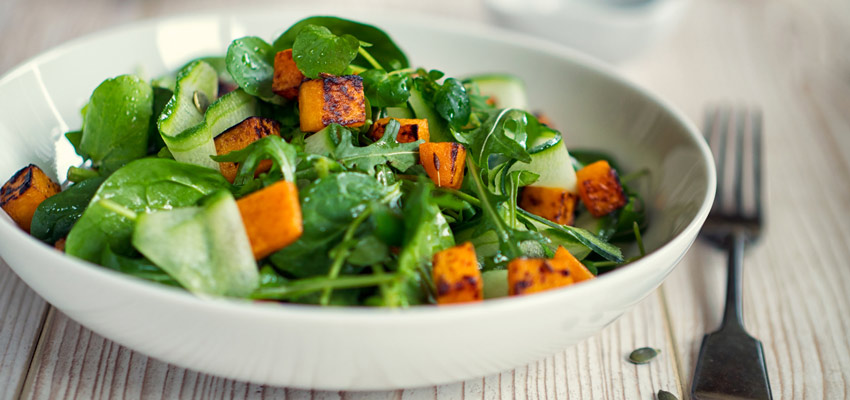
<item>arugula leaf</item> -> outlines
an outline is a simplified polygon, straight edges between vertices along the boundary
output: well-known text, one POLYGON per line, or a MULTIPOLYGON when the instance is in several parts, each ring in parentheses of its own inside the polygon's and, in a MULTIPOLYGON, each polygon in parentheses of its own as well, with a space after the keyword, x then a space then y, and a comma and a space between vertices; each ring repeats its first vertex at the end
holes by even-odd
POLYGON ((256 169, 263 160, 271 160, 273 164, 272 170, 280 172, 284 180, 295 183, 295 168, 297 164, 297 150, 293 146, 277 135, 269 135, 254 142, 242 149, 218 156, 210 156, 216 162, 234 162, 239 163, 238 173, 234 181, 236 185, 244 185, 254 179, 256 169))
POLYGON ((71 186, 65 190, 44 200, 37 208, 33 215, 31 227, 31 235, 47 243, 52 244, 66 236, 83 213, 93 196, 105 179, 105 177, 93 177, 71 186))
POLYGON ((405 143, 398 143, 396 139, 400 125, 397 120, 391 119, 387 125, 383 138, 367 146, 359 147, 352 144, 352 139, 350 130, 344 130, 339 144, 333 153, 339 162, 347 167, 365 172, 375 176, 376 165, 389 164, 400 171, 404 171, 418 162, 418 147, 424 141, 420 140, 415 142, 405 143))
POLYGON ((77 149, 80 155, 92 161, 105 176, 129 162, 145 156, 148 148, 148 135, 152 112, 153 92, 150 85, 137 77, 128 74, 103 81, 94 91, 85 109, 81 137, 77 149))
POLYGON ((384 292, 385 306, 396 307, 404 307, 425 302, 425 293, 422 289, 422 276, 430 276, 430 265, 433 254, 454 245, 454 238, 448 223, 431 197, 431 182, 421 180, 406 201, 404 209, 404 225, 405 231, 403 245, 396 267, 400 278, 393 282, 384 292))
POLYGON ((374 107, 389 107, 398 106, 406 102, 410 96, 410 89, 409 87, 411 79, 408 74, 390 74, 383 70, 377 69, 370 69, 359 74, 363 79, 363 86, 370 105, 374 107))
POLYGON ((110 247, 106 246, 103 250, 100 261, 100 265, 117 271, 126 274, 139 278, 175 287, 182 287, 177 281, 160 268, 155 265, 148 260, 143 258, 134 258, 121 256, 112 251, 110 247))
POLYGON ((561 225, 548 220, 533 214, 520 208, 518 211, 525 217, 531 219, 556 230, 571 237, 580 243, 586 246, 607 260, 619 263, 625 262, 621 249, 611 244, 600 238, 591 232, 585 229, 567 225, 561 225))
POLYGON ((272 87, 274 72, 274 60, 276 53, 273 47, 260 38, 251 36, 233 40, 228 47, 225 59, 227 70, 236 83, 247 93, 267 101, 279 104, 283 103, 284 99, 278 96, 273 92, 272 87))
POLYGON ((435 109, 449 124, 453 129, 458 130, 468 122, 471 114, 470 100, 462 83, 454 78, 447 78, 436 92, 434 98, 435 109))
MULTIPOLYGON (((395 70, 410 67, 406 56, 385 32, 380 29, 370 25, 335 17, 315 16, 301 20, 292 26, 274 41, 274 47, 276 51, 281 51, 292 47, 298 35, 303 28, 308 25, 325 26, 333 35, 342 36, 347 34, 355 36, 358 40, 370 43, 369 54, 387 70, 395 70)), ((354 59, 353 64, 368 68, 373 66, 361 54, 354 59)))
POLYGON ((108 199, 129 209, 136 212, 191 206, 203 197, 218 190, 228 189, 232 187, 219 172, 211 169, 161 158, 145 158, 131 162, 115 172, 106 179, 97 191, 83 214, 68 234, 66 245, 66 254, 97 263, 105 246, 109 246, 118 254, 127 255, 133 252, 130 242, 134 222, 128 218, 98 205, 99 200, 108 199))
POLYGON ((485 181, 491 175, 489 171, 512 159, 527 163, 531 161, 530 154, 526 151, 528 116, 527 112, 515 109, 492 110, 486 121, 479 127, 474 130, 460 133, 458 139, 467 147, 468 155, 477 165, 482 166, 482 170, 485 181))
POLYGON ((349 34, 338 36, 332 33, 327 27, 309 24, 303 27, 297 35, 292 47, 293 59, 301 72, 307 77, 315 79, 322 73, 341 75, 349 64, 354 60, 360 47, 360 41, 355 37, 349 34))

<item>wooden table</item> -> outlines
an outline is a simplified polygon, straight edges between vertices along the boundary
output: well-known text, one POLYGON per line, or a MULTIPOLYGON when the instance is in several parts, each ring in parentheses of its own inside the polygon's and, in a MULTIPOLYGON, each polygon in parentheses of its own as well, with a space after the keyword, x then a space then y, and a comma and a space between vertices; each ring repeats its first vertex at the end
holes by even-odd
MULTIPOLYGON (((693 0, 683 21, 669 38, 642 56, 619 67, 624 74, 665 97, 698 121, 706 103, 729 101, 762 106, 765 115, 768 224, 765 238, 745 256, 745 320, 750 333, 763 340, 773 393, 777 398, 836 399, 850 397, 850 202, 850 2, 843 0, 693 0)), ((69 319, 34 293, 0 260, 0 398, 291 398, 295 399, 376 398, 410 399, 497 398, 572 398, 653 399, 660 388, 686 399, 702 334, 715 328, 721 316, 725 274, 725 256, 698 242, 662 287, 612 325, 577 346, 515 370, 438 387, 378 393, 338 393, 267 387, 227 380, 168 365, 112 343, 69 319), (662 349, 661 356, 648 365, 636 366, 624 361, 630 351, 643 345, 662 349)), ((0 73, 44 50, 83 34, 152 16, 205 10, 229 4, 223 1, 104 1, 2 0, 0 8, 0 73)), ((404 7, 413 11, 482 20, 486 18, 480 1, 437 0, 402 3, 385 0, 371 0, 368 7, 404 7)))

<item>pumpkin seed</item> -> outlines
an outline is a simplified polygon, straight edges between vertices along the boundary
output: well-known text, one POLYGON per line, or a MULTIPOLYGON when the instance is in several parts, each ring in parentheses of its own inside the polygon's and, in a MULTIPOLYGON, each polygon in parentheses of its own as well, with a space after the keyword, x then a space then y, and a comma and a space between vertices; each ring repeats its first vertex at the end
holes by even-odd
POLYGON ((673 394, 667 391, 663 390, 659 390, 657 394, 657 400, 678 400, 678 398, 673 394))
POLYGON ((193 94, 193 101, 196 108, 201 114, 205 113, 206 109, 209 107, 210 103, 209 99, 207 97, 203 92, 199 91, 195 91, 193 94))
POLYGON ((635 350, 630 354, 628 359, 631 363, 638 364, 645 364, 649 362, 658 355, 660 351, 652 348, 647 347, 643 347, 635 350))

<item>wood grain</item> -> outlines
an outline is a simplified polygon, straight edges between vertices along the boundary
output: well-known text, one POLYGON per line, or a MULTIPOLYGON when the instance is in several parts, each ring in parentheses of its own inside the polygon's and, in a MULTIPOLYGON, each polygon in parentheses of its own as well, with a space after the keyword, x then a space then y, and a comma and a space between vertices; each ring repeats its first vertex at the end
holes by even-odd
POLYGON ((435 387, 382 392, 332 392, 299 390, 257 385, 220 378, 176 367, 129 350, 93 333, 54 309, 50 313, 23 392, 26 399, 61 399, 65 398, 114 399, 162 398, 177 399, 260 399, 271 398, 306 399, 538 399, 597 398, 601 399, 650 398, 660 389, 681 393, 673 349, 670 346, 659 296, 653 294, 632 311, 597 335, 574 347, 547 358, 512 371, 462 382, 435 387), (661 355, 649 365, 628 364, 626 358, 634 348, 648 346, 661 349, 661 355))
MULTIPOLYGON (((763 341, 773 394, 778 398, 837 399, 850 397, 850 341, 847 334, 850 323, 850 271, 847 267, 850 256, 850 227, 846 208, 850 201, 850 84, 847 78, 850 71, 850 3, 843 1, 724 1, 695 3, 682 34, 673 37, 668 44, 629 68, 634 78, 664 94, 698 120, 705 102, 727 101, 759 105, 764 109, 768 208, 768 226, 761 242, 748 250, 744 263, 745 324, 751 334, 763 341)), ((686 385, 691 382, 702 333, 716 329, 721 318, 725 278, 725 256, 698 243, 665 284, 673 334, 681 355, 680 372, 686 385)))

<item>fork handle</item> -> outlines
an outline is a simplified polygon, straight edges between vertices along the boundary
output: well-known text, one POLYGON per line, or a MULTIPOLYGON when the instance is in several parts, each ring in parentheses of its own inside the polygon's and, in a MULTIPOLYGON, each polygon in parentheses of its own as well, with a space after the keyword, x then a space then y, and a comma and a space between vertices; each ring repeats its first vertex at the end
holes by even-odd
POLYGON ((746 242, 746 236, 745 232, 738 230, 729 235, 727 239, 728 263, 728 271, 725 309, 721 329, 738 329, 744 331, 742 313, 742 269, 744 249, 746 242))

